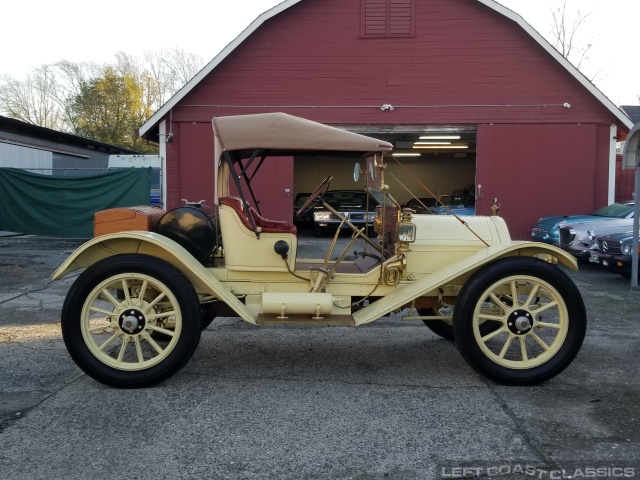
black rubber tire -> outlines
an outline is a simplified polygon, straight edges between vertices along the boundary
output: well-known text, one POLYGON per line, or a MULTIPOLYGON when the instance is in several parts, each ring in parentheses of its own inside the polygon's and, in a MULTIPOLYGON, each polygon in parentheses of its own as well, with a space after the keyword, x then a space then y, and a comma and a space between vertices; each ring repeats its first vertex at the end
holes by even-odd
POLYGON ((323 237, 324 233, 324 231, 323 227, 321 227, 314 223, 313 230, 314 237, 318 238, 323 237))
POLYGON ((201 330, 204 330, 219 316, 216 307, 215 303, 207 303, 200 306, 201 330))
POLYGON ((453 326, 457 345, 463 357, 479 373, 498 383, 509 385, 531 385, 541 383, 559 374, 571 363, 579 351, 585 335, 587 322, 585 307, 579 291, 570 278, 557 267, 539 259, 527 257, 510 257, 492 262, 474 274, 463 287, 457 300, 453 315, 454 319, 453 326), (502 279, 517 275, 521 275, 539 279, 547 283, 557 291, 566 308, 568 325, 565 338, 555 354, 542 364, 528 368, 509 368, 496 363, 485 355, 477 343, 473 331, 473 318, 477 303, 485 301, 481 297, 487 289, 502 279))
MULTIPOLYGON (((444 321, 436 320, 423 320, 423 323, 435 334, 447 340, 451 341, 455 341, 455 337, 452 325, 451 325, 444 321)), ((418 314, 422 316, 431 316, 437 314, 433 308, 424 308, 418 310, 418 314)))
POLYGON ((183 367, 193 355, 199 343, 201 331, 201 324, 198 298, 192 286, 179 270, 162 260, 148 255, 132 254, 123 254, 101 260, 84 271, 73 284, 65 300, 62 311, 61 325, 64 342, 72 358, 85 373, 101 383, 117 388, 141 388, 153 386, 169 378, 183 367), (98 284, 110 277, 124 273, 144 274, 164 284, 176 298, 182 318, 182 326, 180 335, 173 350, 160 362, 143 370, 128 371, 115 368, 104 363, 93 355, 84 340, 81 329, 81 313, 87 298, 98 284))

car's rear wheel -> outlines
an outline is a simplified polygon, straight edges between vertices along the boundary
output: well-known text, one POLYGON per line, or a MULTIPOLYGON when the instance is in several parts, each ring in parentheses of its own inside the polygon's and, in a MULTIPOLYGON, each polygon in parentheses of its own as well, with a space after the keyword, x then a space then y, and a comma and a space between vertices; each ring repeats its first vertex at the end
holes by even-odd
POLYGON ((71 356, 81 369, 91 377, 107 385, 124 388, 148 387, 166 380, 186 364, 196 350, 200 337, 201 325, 198 299, 191 285, 181 273, 168 263, 150 256, 125 254, 107 258, 93 265, 80 275, 71 288, 64 303, 61 322, 64 341, 71 356))
POLYGON ((463 356, 472 367, 489 378, 504 384, 525 385, 540 383, 554 377, 567 367, 577 354, 583 341, 586 329, 586 315, 583 301, 577 288, 563 271, 539 259, 514 257, 496 261, 475 273, 464 286, 456 302, 453 326, 457 344, 463 356), (491 333, 483 333, 480 326, 488 320, 500 326, 491 333))
MULTIPOLYGON (((455 335, 452 321, 448 319, 446 320, 423 320, 424 324, 435 334, 449 341, 455 341, 455 335)), ((451 317, 453 309, 450 307, 442 307, 438 309, 428 308, 418 310, 420 316, 436 316, 451 317)), ((481 334, 486 335, 501 327, 499 323, 492 321, 485 321, 480 326, 481 334)))

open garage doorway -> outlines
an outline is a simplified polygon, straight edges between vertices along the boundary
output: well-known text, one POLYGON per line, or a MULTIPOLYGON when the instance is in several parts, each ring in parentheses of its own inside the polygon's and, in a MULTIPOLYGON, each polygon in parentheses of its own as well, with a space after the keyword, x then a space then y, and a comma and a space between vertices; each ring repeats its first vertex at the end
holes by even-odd
MULTIPOLYGON (((385 180, 390 187, 392 196, 400 203, 404 204, 414 197, 423 198, 438 197, 458 192, 476 196, 476 163, 477 127, 473 126, 410 126, 380 127, 364 126, 360 127, 342 126, 340 128, 388 141, 394 145, 394 159, 388 158, 385 180), (429 188, 431 193, 426 191, 421 184, 429 188), (406 167, 413 175, 407 174, 406 167)), ((357 183, 353 176, 354 164, 353 159, 339 158, 296 158, 294 160, 294 198, 302 198, 305 193, 312 192, 321 181, 329 175, 333 175, 331 190, 363 190, 365 186, 363 174, 357 183)), ((364 158, 361 162, 364 169, 364 158)))

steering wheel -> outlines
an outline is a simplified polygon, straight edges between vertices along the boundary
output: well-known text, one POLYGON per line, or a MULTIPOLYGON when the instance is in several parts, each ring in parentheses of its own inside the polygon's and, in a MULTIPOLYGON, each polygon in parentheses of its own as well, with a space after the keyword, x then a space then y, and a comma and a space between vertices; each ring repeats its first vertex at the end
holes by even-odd
POLYGON ((325 178, 309 197, 296 213, 296 218, 300 217, 306 213, 312 208, 321 200, 328 189, 331 181, 333 177, 330 175, 325 178))

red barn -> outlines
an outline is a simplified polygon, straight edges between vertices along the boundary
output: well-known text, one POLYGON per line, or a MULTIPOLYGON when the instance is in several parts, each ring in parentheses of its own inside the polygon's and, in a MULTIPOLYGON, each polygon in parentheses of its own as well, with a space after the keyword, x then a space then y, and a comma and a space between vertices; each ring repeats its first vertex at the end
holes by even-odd
MULTIPOLYGON (((161 154, 166 160, 166 207, 177 207, 183 198, 213 202, 212 117, 219 116, 280 111, 394 142, 397 153, 411 153, 415 156, 397 158, 419 176, 411 179, 394 160, 389 160, 389 180, 394 196, 401 201, 410 198, 409 190, 418 197, 429 197, 419 184, 424 183, 437 195, 468 187, 475 188, 477 214, 488 214, 496 196, 514 238, 526 239, 539 216, 588 212, 612 202, 615 194, 615 141, 623 138, 633 125, 626 115, 557 52, 521 17, 492 0, 287 0, 260 16, 139 129, 142 136, 160 142, 161 154)), ((335 176, 332 188, 353 188, 353 165, 338 159, 281 158, 272 164, 264 187, 270 190, 261 207, 265 215, 277 219, 290 218, 294 194, 311 191, 329 172, 335 176)))

